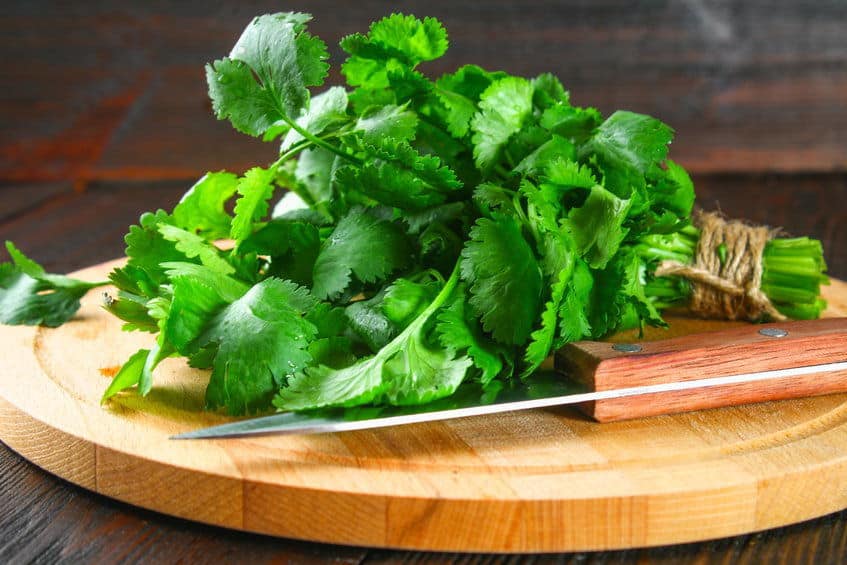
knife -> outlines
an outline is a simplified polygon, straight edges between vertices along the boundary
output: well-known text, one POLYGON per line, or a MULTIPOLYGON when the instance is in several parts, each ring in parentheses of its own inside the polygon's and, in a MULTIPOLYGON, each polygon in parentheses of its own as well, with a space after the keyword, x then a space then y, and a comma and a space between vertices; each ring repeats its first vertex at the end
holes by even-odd
POLYGON ((847 392, 847 317, 809 321, 747 326, 662 340, 636 343, 619 343, 584 341, 569 344, 557 352, 554 359, 555 372, 541 372, 523 381, 515 380, 486 387, 473 383, 464 384, 451 396, 425 405, 400 407, 386 406, 325 409, 311 412, 290 412, 243 420, 175 435, 171 439, 208 439, 273 434, 309 434, 358 430, 523 410, 573 405, 597 421, 604 422, 766 401, 847 392))

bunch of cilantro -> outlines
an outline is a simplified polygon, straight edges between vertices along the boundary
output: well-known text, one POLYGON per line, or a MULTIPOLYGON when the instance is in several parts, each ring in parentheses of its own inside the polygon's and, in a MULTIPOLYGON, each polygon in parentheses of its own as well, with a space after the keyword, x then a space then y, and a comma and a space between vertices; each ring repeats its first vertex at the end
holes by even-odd
MULTIPOLYGON (((284 12, 253 19, 228 56, 205 67, 214 113, 242 133, 281 145, 277 161, 242 174, 213 171, 199 180, 171 212, 145 213, 126 236, 128 262, 109 276, 118 293, 104 307, 125 322, 124 329, 155 333, 155 345, 131 356, 104 395, 104 399, 134 385, 142 395, 151 389, 156 364, 170 356, 185 356, 192 367, 212 370, 206 394, 207 407, 235 414, 367 404, 419 405, 450 395, 464 382, 487 386, 530 374, 563 343, 642 324, 663 324, 654 297, 645 293, 649 261, 643 245, 651 236, 670 237, 689 229, 694 190, 686 171, 666 157, 673 130, 650 116, 620 110, 605 118, 594 108, 575 107, 558 79, 549 73, 528 79, 468 64, 433 81, 416 68, 445 54, 449 40, 438 20, 395 14, 374 23, 367 34, 347 35, 340 44, 348 56, 341 69, 349 88, 335 86, 316 94, 328 74, 326 45, 306 30, 310 15, 284 12)), ((73 314, 79 298, 91 285, 48 274, 14 249, 14 263, 0 270, 3 322, 57 324, 73 314), (40 317, 35 306, 15 315, 28 296, 62 303, 52 317, 40 317)))

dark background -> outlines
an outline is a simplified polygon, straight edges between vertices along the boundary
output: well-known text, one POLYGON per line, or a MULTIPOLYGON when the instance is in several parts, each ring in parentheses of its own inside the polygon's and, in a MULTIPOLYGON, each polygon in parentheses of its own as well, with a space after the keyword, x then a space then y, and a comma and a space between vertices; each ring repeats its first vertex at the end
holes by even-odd
MULTIPOLYGON (((653 114, 678 131, 670 155, 692 172, 701 205, 822 239, 832 275, 847 278, 847 0, 803 1, 590 1, 580 2, 431 0, 411 2, 343 1, 251 2, 56 2, 3 0, 0 11, 0 240, 11 239, 53 271, 70 270, 121 255, 126 227, 145 209, 172 207, 186 188, 206 170, 230 169, 237 172, 271 161, 277 147, 250 139, 212 117, 202 64, 226 54, 254 14, 284 10, 307 10, 316 16, 309 28, 329 44, 334 68, 329 84, 340 82, 338 39, 393 11, 437 16, 447 27, 452 45, 444 58, 421 67, 433 76, 468 63, 530 76, 550 70, 559 76, 577 104, 598 106, 604 113, 620 108, 653 114)), ((482 559, 332 547, 234 533, 167 518, 107 500, 50 477, 3 447, 0 451, 0 562, 101 560, 214 562, 244 560, 256 562, 319 562, 331 558, 347 563, 411 561, 506 561, 501 557, 482 559)), ((847 561, 847 511, 823 519, 771 532, 673 548, 542 558, 543 562, 606 563, 664 562, 839 563, 847 561)))
POLYGON ((24 181, 47 180, 192 179, 208 169, 244 169, 270 159, 275 149, 249 139, 211 117, 202 65, 227 53, 252 15, 284 9, 310 11, 316 16, 309 28, 330 45, 334 70, 329 82, 338 83, 337 67, 343 59, 336 43, 343 35, 367 29, 368 23, 395 10, 439 17, 448 29, 451 45, 446 56, 422 68, 433 76, 470 62, 529 76, 550 70, 559 76, 578 105, 595 105, 606 113, 619 108, 652 114, 678 131, 671 155, 693 172, 833 172, 847 169, 847 4, 844 0, 713 2, 696 1, 472 2, 435 0, 411 2, 273 1, 218 4, 193 0, 177 2, 3 2, 0 47, 4 62, 0 80, 0 179, 24 181))

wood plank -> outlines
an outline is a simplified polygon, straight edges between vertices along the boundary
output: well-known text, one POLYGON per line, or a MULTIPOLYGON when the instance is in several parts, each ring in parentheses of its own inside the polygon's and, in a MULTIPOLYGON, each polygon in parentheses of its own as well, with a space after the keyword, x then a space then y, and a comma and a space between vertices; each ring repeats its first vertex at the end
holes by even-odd
POLYGON ((49 183, 6 184, 0 185, 0 201, 2 205, 0 209, 0 224, 10 220, 14 217, 33 209, 45 201, 63 192, 68 192, 72 190, 72 185, 68 182, 53 182, 49 183))
MULTIPOLYGON (((94 185, 84 192, 65 191, 36 205, 0 224, 0 240, 13 240, 27 253, 53 271, 68 271, 97 257, 102 260, 121 255, 125 247, 123 237, 132 223, 137 222, 140 213, 159 208, 171 210, 190 184, 182 182, 139 183, 127 182, 114 182, 94 185)), ((4 247, 0 252, 0 262, 8 259, 4 247)))

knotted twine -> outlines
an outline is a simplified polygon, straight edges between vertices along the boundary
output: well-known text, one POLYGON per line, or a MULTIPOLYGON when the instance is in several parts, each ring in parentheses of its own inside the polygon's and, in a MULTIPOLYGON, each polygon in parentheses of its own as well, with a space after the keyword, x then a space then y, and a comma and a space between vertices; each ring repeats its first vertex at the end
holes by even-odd
POLYGON ((692 286, 692 293, 689 307, 692 312, 703 317, 733 320, 743 319, 757 321, 766 316, 779 321, 787 319, 773 305, 761 288, 763 269, 762 260, 765 247, 768 241, 777 235, 778 231, 765 226, 752 226, 736 220, 726 221, 718 213, 700 212, 694 216, 694 222, 701 232, 694 263, 687 265, 672 261, 662 261, 656 271, 656 276, 679 275, 689 280, 692 286), (726 249, 725 261, 721 261, 718 250, 722 244, 726 249))

